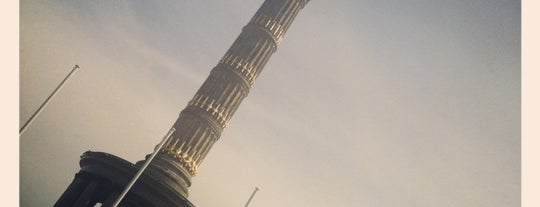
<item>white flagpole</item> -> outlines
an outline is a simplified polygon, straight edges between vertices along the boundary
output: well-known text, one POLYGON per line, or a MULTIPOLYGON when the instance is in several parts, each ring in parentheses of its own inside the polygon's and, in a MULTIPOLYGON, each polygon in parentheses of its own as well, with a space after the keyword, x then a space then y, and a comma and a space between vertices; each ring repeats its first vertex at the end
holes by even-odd
POLYGON ((75 66, 72 70, 60 84, 53 92, 38 109, 22 127, 20 130, 20 136, 23 134, 28 127, 35 119, 48 104, 49 102, 57 93, 64 85, 66 82, 70 77, 76 70, 76 69, 81 68, 77 65, 75 65, 75 66))
POLYGON ((173 133, 175 131, 175 127, 171 128, 167 134, 161 141, 150 157, 145 162, 128 184, 114 203, 113 203, 111 207, 117 207, 118 205, 137 180, 153 159, 163 146, 173 133))

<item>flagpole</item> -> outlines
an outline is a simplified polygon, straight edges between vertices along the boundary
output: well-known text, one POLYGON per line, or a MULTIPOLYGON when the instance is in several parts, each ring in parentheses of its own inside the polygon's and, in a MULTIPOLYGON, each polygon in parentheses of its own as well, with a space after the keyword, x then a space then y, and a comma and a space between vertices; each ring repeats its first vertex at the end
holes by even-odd
POLYGON ((150 157, 149 157, 128 184, 117 199, 111 206, 112 207, 117 207, 121 201, 134 184, 138 179, 143 172, 161 149, 168 139, 169 139, 176 129, 174 127, 172 128, 171 128, 167 134, 161 141, 150 157))
POLYGON ((28 127, 35 119, 48 104, 49 102, 57 93, 64 85, 66 82, 70 77, 76 70, 76 69, 81 68, 76 64, 69 74, 68 74, 60 84, 53 92, 38 109, 22 127, 20 130, 19 135, 21 136, 25 131, 28 127))
POLYGON ((250 197, 245 205, 245 207, 248 207, 249 204, 257 191, 259 191, 258 187, 256 187, 250 197))

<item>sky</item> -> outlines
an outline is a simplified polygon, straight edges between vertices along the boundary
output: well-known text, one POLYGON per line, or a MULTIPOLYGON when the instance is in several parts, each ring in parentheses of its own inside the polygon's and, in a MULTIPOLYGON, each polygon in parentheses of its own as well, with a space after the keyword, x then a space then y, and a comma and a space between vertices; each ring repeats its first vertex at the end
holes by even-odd
MULTIPOLYGON (((196 206, 243 207, 256 185, 260 190, 249 205, 253 207, 278 206, 324 206, 433 207, 520 206, 521 127, 520 0, 342 0, 332 1, 312 0, 298 15, 283 40, 225 130, 204 161, 189 190, 189 200, 196 206)), ((79 168, 79 156, 87 150, 111 153, 132 162, 142 160, 163 137, 213 68, 261 4, 263 0, 195 1, 138 0, 126 1, 70 1, 60 0, 40 1, 20 0, 20 127, 77 63, 81 68, 20 138, 20 206, 52 206, 71 182, 79 168)))

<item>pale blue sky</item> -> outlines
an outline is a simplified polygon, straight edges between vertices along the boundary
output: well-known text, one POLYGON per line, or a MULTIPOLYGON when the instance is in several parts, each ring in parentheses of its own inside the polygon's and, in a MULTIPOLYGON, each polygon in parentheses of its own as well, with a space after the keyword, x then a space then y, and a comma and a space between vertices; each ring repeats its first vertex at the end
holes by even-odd
MULTIPOLYGON (((243 206, 255 186, 261 189, 250 206, 331 206, 432 207, 520 206, 520 0, 388 0, 332 1, 312 0, 300 13, 228 127, 203 163, 199 174, 193 180, 189 199, 197 206, 243 206)), ((20 188, 21 206, 51 206, 66 188, 78 170, 78 157, 86 150, 109 152, 132 162, 140 160, 153 149, 233 41, 263 1, 232 0, 228 1, 24 1, 20 2, 20 123, 24 123, 76 63, 82 68, 22 137, 20 144, 20 188)))

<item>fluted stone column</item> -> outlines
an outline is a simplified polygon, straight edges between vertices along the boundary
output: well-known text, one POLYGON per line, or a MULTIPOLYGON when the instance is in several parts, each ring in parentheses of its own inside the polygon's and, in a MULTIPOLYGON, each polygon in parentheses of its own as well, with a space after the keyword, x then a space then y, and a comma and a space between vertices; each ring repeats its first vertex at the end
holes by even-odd
POLYGON ((250 87, 254 84, 262 69, 271 56, 275 52, 285 33, 300 10, 306 5, 309 0, 266 0, 242 31, 235 41, 212 71, 185 109, 181 111, 179 117, 173 126, 176 130, 151 165, 149 171, 162 179, 165 184, 187 197, 188 193, 187 189, 191 184, 191 177, 195 176, 198 171, 200 165, 212 147, 219 139, 222 131, 226 126, 242 101, 248 95, 250 87))

